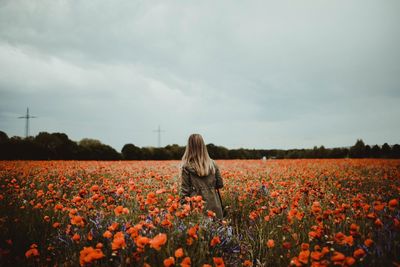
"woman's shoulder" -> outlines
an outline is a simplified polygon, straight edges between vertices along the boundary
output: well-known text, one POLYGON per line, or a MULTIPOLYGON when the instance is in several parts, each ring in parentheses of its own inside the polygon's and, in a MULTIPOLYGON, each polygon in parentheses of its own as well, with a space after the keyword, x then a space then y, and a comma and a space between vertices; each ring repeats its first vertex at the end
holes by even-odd
POLYGON ((183 164, 182 165, 182 170, 186 172, 195 172, 195 168, 189 163, 188 162, 183 164))

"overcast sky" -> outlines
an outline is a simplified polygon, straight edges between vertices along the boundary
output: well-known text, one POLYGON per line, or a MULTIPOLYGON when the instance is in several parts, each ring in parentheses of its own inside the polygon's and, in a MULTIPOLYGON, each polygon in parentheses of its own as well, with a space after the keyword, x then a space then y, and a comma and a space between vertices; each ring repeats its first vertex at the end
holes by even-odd
POLYGON ((368 144, 400 143, 400 0, 382 0, 248 1, 150 1, 12 0, 0 0, 0 129, 10 135, 24 136, 24 120, 16 118, 25 114, 27 106, 38 118, 31 120, 31 136, 43 131, 65 133, 73 140, 78 141, 85 137, 95 138, 120 150, 125 143, 132 143, 139 146, 157 146, 157 134, 153 131, 160 125, 163 130, 161 140, 162 146, 175 143, 184 146, 190 133, 201 133, 206 142, 233 148, 305 148, 322 145, 332 147, 353 145, 358 137, 368 144))

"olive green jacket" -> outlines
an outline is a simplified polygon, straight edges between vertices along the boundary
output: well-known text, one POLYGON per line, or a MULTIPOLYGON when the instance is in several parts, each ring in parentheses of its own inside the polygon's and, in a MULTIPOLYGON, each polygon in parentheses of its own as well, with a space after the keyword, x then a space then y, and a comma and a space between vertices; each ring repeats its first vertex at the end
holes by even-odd
POLYGON ((205 202, 204 209, 205 213, 208 210, 215 212, 217 218, 223 219, 222 205, 217 192, 215 190, 223 187, 223 181, 218 167, 214 161, 213 161, 215 168, 215 174, 210 173, 209 175, 205 176, 198 176, 194 168, 190 165, 182 166, 182 174, 181 195, 182 199, 187 196, 190 197, 196 195, 201 195, 205 202))

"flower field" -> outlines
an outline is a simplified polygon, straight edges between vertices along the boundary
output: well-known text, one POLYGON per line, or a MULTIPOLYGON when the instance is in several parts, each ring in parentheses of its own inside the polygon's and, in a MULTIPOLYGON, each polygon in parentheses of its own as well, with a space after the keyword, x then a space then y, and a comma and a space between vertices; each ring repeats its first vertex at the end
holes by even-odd
POLYGON ((0 266, 229 266, 400 266, 400 160, 356 159, 325 160, 241 160, 217 161, 224 181, 224 187, 220 192, 228 214, 223 222, 213 219, 213 212, 202 212, 203 200, 199 197, 179 201, 179 161, 0 161, 0 266))

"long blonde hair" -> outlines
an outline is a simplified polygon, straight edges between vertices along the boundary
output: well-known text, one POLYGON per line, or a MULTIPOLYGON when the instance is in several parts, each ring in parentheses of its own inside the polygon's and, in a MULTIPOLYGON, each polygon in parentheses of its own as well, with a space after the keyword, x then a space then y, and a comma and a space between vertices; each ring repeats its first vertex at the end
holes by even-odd
POLYGON ((213 161, 209 156, 207 148, 201 135, 199 134, 190 134, 187 145, 184 154, 182 158, 181 166, 189 165, 193 167, 199 176, 205 176, 210 174, 210 172, 214 174, 215 173, 215 169, 213 161))

